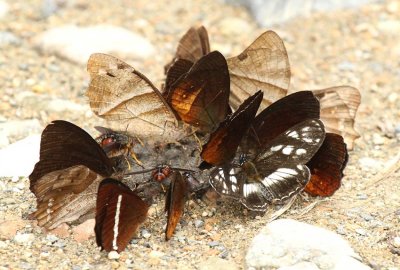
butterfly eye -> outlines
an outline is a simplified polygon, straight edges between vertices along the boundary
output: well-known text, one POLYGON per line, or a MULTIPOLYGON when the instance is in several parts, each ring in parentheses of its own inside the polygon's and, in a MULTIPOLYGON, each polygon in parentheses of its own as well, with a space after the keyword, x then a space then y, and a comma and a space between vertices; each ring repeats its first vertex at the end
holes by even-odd
POLYGON ((104 139, 101 141, 101 146, 104 147, 105 147, 115 142, 114 138, 113 137, 109 137, 104 139))

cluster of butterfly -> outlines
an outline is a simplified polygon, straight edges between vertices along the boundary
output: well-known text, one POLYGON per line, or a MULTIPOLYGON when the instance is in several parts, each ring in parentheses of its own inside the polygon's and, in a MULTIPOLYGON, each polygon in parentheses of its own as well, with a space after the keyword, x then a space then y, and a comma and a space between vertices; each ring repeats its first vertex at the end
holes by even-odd
POLYGON ((87 93, 91 108, 96 115, 108 120, 111 129, 100 129, 105 133, 96 140, 80 128, 66 121, 53 121, 42 133, 40 159, 30 176, 30 189, 37 197, 37 209, 33 214, 40 225, 50 230, 65 222, 82 221, 94 214, 96 220, 95 231, 97 244, 107 251, 115 250, 119 252, 125 248, 141 223, 145 220, 149 206, 146 196, 139 196, 140 190, 147 191, 146 183, 137 183, 133 190, 120 180, 138 173, 151 172, 151 178, 158 183, 170 178, 165 207, 167 217, 166 240, 170 239, 183 212, 186 195, 199 189, 200 183, 194 176, 199 170, 208 172, 208 182, 219 194, 234 198, 250 210, 265 211, 269 205, 287 200, 303 190, 313 195, 330 196, 339 188, 347 158, 347 148, 352 148, 354 140, 358 135, 353 128, 355 114, 360 102, 360 95, 357 89, 350 87, 337 87, 313 91, 302 91, 287 95, 290 77, 289 60, 283 43, 277 34, 271 31, 265 32, 238 56, 227 59, 217 51, 211 52, 207 32, 204 27, 190 29, 181 39, 174 59, 166 67, 166 78, 162 93, 142 74, 124 62, 112 56, 103 54, 93 54, 87 62, 91 80, 87 93), (200 165, 196 168, 181 169, 165 165, 150 167, 140 161, 132 149, 143 141, 155 151, 177 141, 181 145, 185 140, 199 146, 197 153, 200 165), (133 167, 143 166, 147 168, 137 172, 127 172, 133 167), (117 133, 111 130, 124 130, 117 133))

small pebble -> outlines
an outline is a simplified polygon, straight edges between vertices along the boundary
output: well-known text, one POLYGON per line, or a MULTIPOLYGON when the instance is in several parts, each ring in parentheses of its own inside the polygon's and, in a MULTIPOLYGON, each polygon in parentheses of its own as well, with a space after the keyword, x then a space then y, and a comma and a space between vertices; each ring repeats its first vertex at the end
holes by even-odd
POLYGON ((362 229, 363 228, 359 228, 355 230, 357 234, 358 233, 359 235, 366 236, 367 234, 366 230, 362 229))
POLYGON ((213 247, 219 246, 220 244, 220 242, 216 241, 212 241, 208 243, 208 246, 213 247))
POLYGON ((35 238, 34 234, 17 234, 16 236, 15 234, 14 241, 21 244, 23 244, 33 242, 35 238))
POLYGON ((208 212, 206 211, 205 210, 202 214, 202 217, 207 217, 208 216, 208 212))
POLYGON ((204 225, 204 221, 202 220, 195 220, 194 223, 195 227, 198 228, 205 226, 204 225))
POLYGON ((142 237, 146 239, 150 238, 151 237, 151 233, 150 233, 146 230, 142 230, 141 233, 142 237))
POLYGON ((110 251, 108 254, 108 259, 112 260, 116 260, 120 258, 120 254, 116 251, 110 251))
POLYGON ((395 248, 400 248, 400 237, 398 236, 396 237, 394 237, 393 242, 393 246, 397 247, 395 248))

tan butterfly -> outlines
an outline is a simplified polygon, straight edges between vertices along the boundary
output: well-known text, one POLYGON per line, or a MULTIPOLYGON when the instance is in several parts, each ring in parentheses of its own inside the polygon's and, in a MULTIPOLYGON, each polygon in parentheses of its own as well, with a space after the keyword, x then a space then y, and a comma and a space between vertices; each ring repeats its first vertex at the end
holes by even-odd
POLYGON ((127 132, 140 138, 146 138, 146 141, 152 141, 164 142, 175 141, 185 136, 186 134, 185 130, 181 128, 173 111, 164 99, 158 89, 142 74, 124 62, 112 56, 104 54, 97 53, 92 55, 88 61, 87 69, 91 77, 91 81, 86 94, 89 99, 91 109, 97 115, 107 120, 113 130, 126 130, 127 132))

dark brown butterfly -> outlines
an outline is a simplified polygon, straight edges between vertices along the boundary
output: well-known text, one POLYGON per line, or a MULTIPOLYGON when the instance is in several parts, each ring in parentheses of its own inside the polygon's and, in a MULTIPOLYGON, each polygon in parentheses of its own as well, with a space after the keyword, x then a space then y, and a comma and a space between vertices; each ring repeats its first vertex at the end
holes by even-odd
POLYGON ((109 121, 112 129, 117 130, 125 130, 130 134, 146 139, 147 141, 166 142, 174 141, 187 135, 185 130, 179 127, 177 119, 174 112, 162 96, 158 89, 142 74, 124 62, 112 56, 98 53, 90 56, 87 67, 91 77, 91 81, 87 93, 92 111, 97 115, 109 121))
MULTIPOLYGON (((182 120, 187 123, 197 128, 202 132, 207 132, 213 130, 226 116, 230 112, 229 103, 230 83, 228 69, 226 61, 221 53, 214 51, 202 57, 190 67, 190 69, 178 78, 174 77, 172 80, 170 71, 166 82, 166 91, 164 95, 167 101, 182 120)), ((177 64, 187 63, 185 60, 179 60, 171 69, 175 70, 177 64)))
POLYGON ((93 138, 81 128, 69 122, 59 120, 54 121, 45 128, 42 134, 40 149, 40 160, 36 164, 33 171, 29 176, 30 182, 30 189, 35 195, 37 199, 37 210, 32 214, 38 220, 38 224, 48 229, 53 229, 63 222, 72 222, 89 215, 94 214, 97 188, 101 180, 114 174, 113 164, 106 154, 93 138))
POLYGON ((165 235, 165 239, 168 240, 172 237, 173 232, 174 232, 178 222, 183 214, 185 200, 188 190, 187 183, 179 171, 174 171, 172 176, 172 180, 168 190, 166 199, 165 204, 165 212, 167 212, 167 225, 165 235))
MULTIPOLYGON (((258 211, 265 211, 269 204, 282 201, 289 198, 302 190, 310 179, 310 172, 306 164, 315 154, 323 143, 325 134, 323 124, 316 118, 301 119, 305 117, 319 117, 319 104, 310 91, 302 93, 297 93, 271 105, 269 109, 264 110, 255 118, 246 118, 247 122, 253 124, 247 137, 235 138, 236 149, 241 140, 255 140, 257 148, 253 149, 253 153, 244 153, 240 156, 238 165, 227 163, 214 169, 210 175, 210 183, 218 193, 240 200, 242 204, 251 210, 258 211), (297 104, 298 98, 309 100, 303 104, 297 104), (262 138, 265 133, 266 139, 262 138)), ((235 132, 225 134, 224 140, 228 141, 237 136, 235 132)), ((235 123, 237 118, 233 118, 231 122, 235 123)), ((226 151, 223 147, 220 151, 226 151)), ((212 134, 210 140, 214 139, 212 134)))
POLYGON ((181 59, 186 60, 189 62, 194 63, 202 57, 210 52, 210 48, 208 34, 206 28, 203 26, 197 27, 199 28, 192 27, 183 35, 179 42, 174 58, 170 63, 165 66, 165 70, 166 74, 175 61, 181 59))
POLYGON ((120 182, 109 178, 102 181, 99 186, 97 194, 95 232, 97 245, 108 252, 113 250, 120 252, 124 250, 135 234, 140 224, 144 222, 147 216, 149 206, 127 186, 120 182))

